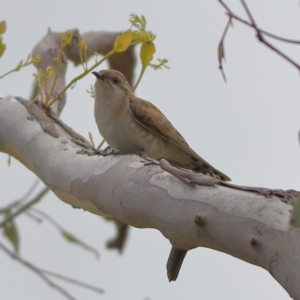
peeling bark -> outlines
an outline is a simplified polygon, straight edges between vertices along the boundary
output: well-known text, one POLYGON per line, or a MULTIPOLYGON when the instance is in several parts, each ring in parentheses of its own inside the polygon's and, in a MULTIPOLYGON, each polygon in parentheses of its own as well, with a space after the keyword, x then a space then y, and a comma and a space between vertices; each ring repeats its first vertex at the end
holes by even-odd
POLYGON ((61 200, 94 213, 112 216, 125 223, 140 228, 156 228, 168 239, 175 248, 182 250, 189 250, 199 247, 206 247, 227 253, 248 262, 265 268, 289 293, 295 299, 300 299, 300 252, 300 229, 290 226, 290 216, 293 207, 274 195, 267 197, 254 193, 217 185, 211 186, 190 186, 155 165, 145 166, 140 157, 132 155, 102 157, 82 155, 76 153, 80 148, 61 127, 55 124, 59 137, 55 138, 43 131, 40 125, 35 119, 29 118, 29 112, 20 104, 0 99, 0 150, 15 157, 38 176, 61 200))

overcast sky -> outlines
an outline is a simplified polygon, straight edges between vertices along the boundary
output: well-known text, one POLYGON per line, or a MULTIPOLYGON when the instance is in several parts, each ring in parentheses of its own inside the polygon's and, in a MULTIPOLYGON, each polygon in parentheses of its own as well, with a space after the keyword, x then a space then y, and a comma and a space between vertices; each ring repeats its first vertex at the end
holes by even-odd
MULTIPOLYGON (((120 31, 129 29, 129 15, 133 12, 146 17, 149 29, 156 35, 156 58, 168 58, 171 70, 147 71, 136 93, 140 97, 152 102, 163 111, 196 152, 215 167, 230 176, 235 184, 299 190, 300 151, 297 135, 300 126, 299 71, 257 41, 252 30, 236 22, 229 32, 225 42, 226 62, 224 66, 227 79, 225 84, 218 69, 217 47, 227 21, 223 8, 215 1, 150 1, 132 0, 120 1, 96 0, 2 1, 0 19, 7 21, 7 31, 3 37, 8 49, 1 59, 0 75, 11 69, 22 59, 26 58, 34 46, 46 33, 49 26, 54 32, 77 28, 81 31, 120 31)), ((284 300, 290 297, 265 270, 225 254, 208 249, 198 248, 188 253, 177 282, 168 283, 165 267, 171 245, 157 230, 145 230, 131 228, 128 241, 123 255, 105 249, 105 242, 115 234, 113 225, 97 216, 72 208, 50 193, 37 207, 50 215, 65 228, 89 244, 99 249, 101 257, 97 261, 92 254, 63 241, 53 226, 45 222, 40 225, 24 215, 16 219, 21 239, 21 256, 40 267, 78 279, 103 288, 105 292, 102 296, 70 285, 64 285, 79 299, 129 299, 133 300, 228 299, 284 300)), ((0 299, 30 299, 34 300, 65 299, 29 270, 24 268, 0 251, 1 278, 0 283, 0 299)), ((300 12, 299 1, 260 0, 248 3, 259 26, 276 34, 300 40, 300 12)), ((101 140, 93 115, 93 99, 85 92, 95 80, 94 75, 89 75, 67 94, 67 104, 61 117, 66 123, 85 136, 91 131, 97 143, 101 140)), ((11 166, 7 167, 7 155, 0 153, 0 193, 2 206, 23 196, 35 179, 34 175, 13 158, 11 166)), ((32 66, 0 80, 0 96, 29 96, 35 70, 32 66)), ((299 48, 281 43, 274 43, 300 62, 299 48)), ((236 13, 246 17, 238 0, 226 1, 236 13)), ((82 71, 69 64, 67 82, 82 71)), ((98 69, 106 69, 105 64, 98 69)))

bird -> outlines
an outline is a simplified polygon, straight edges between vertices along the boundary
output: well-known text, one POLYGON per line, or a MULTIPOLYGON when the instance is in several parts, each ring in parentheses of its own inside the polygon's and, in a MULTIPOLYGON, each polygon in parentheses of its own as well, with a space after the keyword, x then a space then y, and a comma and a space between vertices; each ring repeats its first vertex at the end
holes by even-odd
POLYGON ((206 173, 219 178, 224 181, 231 181, 229 177, 216 169, 202 158, 191 148, 183 137, 176 129, 162 112, 152 103, 135 96, 127 80, 119 71, 108 69, 97 72, 92 72, 96 77, 94 88, 95 97, 94 112, 95 119, 100 133, 110 147, 123 153, 127 153, 134 154, 143 152, 149 157, 156 160, 165 159, 172 165, 197 172, 206 173))

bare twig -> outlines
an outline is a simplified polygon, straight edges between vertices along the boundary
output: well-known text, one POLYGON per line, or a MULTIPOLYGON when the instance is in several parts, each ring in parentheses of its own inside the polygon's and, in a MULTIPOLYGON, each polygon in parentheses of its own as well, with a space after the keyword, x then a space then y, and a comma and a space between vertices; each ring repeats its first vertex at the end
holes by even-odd
POLYGON ((73 234, 69 232, 66 230, 61 226, 52 218, 47 214, 44 212, 40 210, 35 208, 31 208, 31 212, 34 212, 38 214, 44 218, 54 226, 62 235, 62 236, 70 242, 74 243, 91 252, 94 253, 97 259, 100 257, 99 252, 94 248, 88 245, 84 242, 82 241, 73 234))
POLYGON ((266 40, 266 39, 262 36, 265 35, 280 41, 289 43, 300 44, 300 41, 292 40, 284 38, 277 36, 259 28, 254 20, 254 19, 249 9, 244 0, 241 0, 243 6, 251 22, 250 23, 246 21, 234 14, 228 6, 221 0, 219 0, 219 2, 227 11, 228 15, 230 19, 235 19, 246 25, 251 27, 255 29, 259 41, 290 63, 299 70, 300 70, 300 64, 299 64, 280 50, 266 40))
MULTIPOLYGON (((300 44, 300 40, 296 40, 284 38, 269 32, 265 30, 259 28, 259 31, 263 34, 279 41, 289 43, 296 44, 300 44)), ((250 27, 254 28, 252 24, 245 20, 233 13, 233 11, 221 0, 219 0, 219 3, 227 10, 228 14, 231 18, 236 20, 250 27)))
POLYGON ((229 27, 230 26, 232 22, 231 21, 231 17, 229 17, 229 19, 225 28, 219 44, 218 51, 219 64, 219 68, 221 71, 224 80, 226 83, 226 77, 224 72, 222 63, 222 59, 225 59, 224 42, 224 40, 228 31, 229 27))
POLYGON ((37 186, 39 182, 39 179, 36 179, 32 185, 26 193, 19 199, 12 202, 7 206, 2 209, 0 209, 0 213, 4 213, 8 211, 8 210, 18 206, 23 202, 28 199, 28 198, 33 192, 37 186))
POLYGON ((256 31, 257 35, 257 37, 259 40, 261 42, 288 61, 292 64, 299 70, 300 70, 300 65, 286 55, 282 52, 266 41, 262 35, 262 33, 257 26, 251 13, 249 9, 244 0, 241 0, 241 2, 250 20, 251 20, 252 26, 256 31))
POLYGON ((77 300, 73 296, 69 294, 66 290, 62 288, 47 277, 43 272, 43 271, 38 268, 31 263, 21 258, 20 256, 13 252, 8 249, 4 244, 0 243, 0 248, 8 255, 12 258, 17 260, 17 261, 23 265, 28 268, 35 273, 51 287, 55 289, 68 299, 73 300, 77 300))
POLYGON ((251 22, 253 26, 258 32, 259 35, 260 33, 260 32, 256 25, 256 24, 252 15, 250 12, 250 11, 244 0, 241 0, 241 2, 251 22))
POLYGON ((62 275, 55 273, 42 269, 39 270, 42 271, 44 273, 54 277, 68 282, 91 290, 101 294, 105 293, 104 292, 104 290, 100 288, 96 287, 90 285, 74 279, 66 277, 62 275))
POLYGON ((12 214, 3 221, 0 223, 0 227, 2 227, 16 217, 28 209, 35 204, 40 201, 43 197, 49 190, 49 188, 48 187, 44 187, 38 195, 14 213, 12 214))
POLYGON ((32 185, 26 193, 18 200, 16 202, 20 203, 28 199, 30 196, 32 194, 39 183, 41 181, 38 179, 36 179, 32 185))
POLYGON ((31 211, 27 211, 26 210, 25 215, 38 223, 42 223, 43 221, 43 219, 38 217, 37 217, 30 212, 31 211))

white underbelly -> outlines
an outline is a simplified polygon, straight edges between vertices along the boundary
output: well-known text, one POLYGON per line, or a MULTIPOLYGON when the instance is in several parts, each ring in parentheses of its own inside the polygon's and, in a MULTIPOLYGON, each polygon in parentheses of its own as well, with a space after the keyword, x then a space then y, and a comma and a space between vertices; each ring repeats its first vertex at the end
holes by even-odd
POLYGON ((136 153, 139 151, 143 151, 150 157, 157 159, 163 157, 163 153, 165 149, 165 141, 158 135, 151 132, 145 128, 133 119, 132 115, 127 113, 118 116, 112 117, 107 116, 109 115, 100 114, 101 110, 99 109, 95 114, 98 127, 100 133, 109 145, 115 149, 128 153, 136 153))
POLYGON ((122 126, 120 126, 113 124, 109 124, 109 125, 105 127, 106 128, 99 133, 101 133, 103 137, 110 146, 123 152, 130 153, 135 153, 142 150, 143 147, 141 142, 136 134, 129 129, 122 126))
POLYGON ((155 134, 144 128, 133 119, 125 121, 116 120, 114 123, 111 119, 105 126, 98 126, 101 134, 108 144, 112 147, 123 152, 128 153, 136 153, 139 151, 145 152, 148 156, 156 159, 161 158, 163 154, 164 146, 165 141, 158 135, 155 134))

